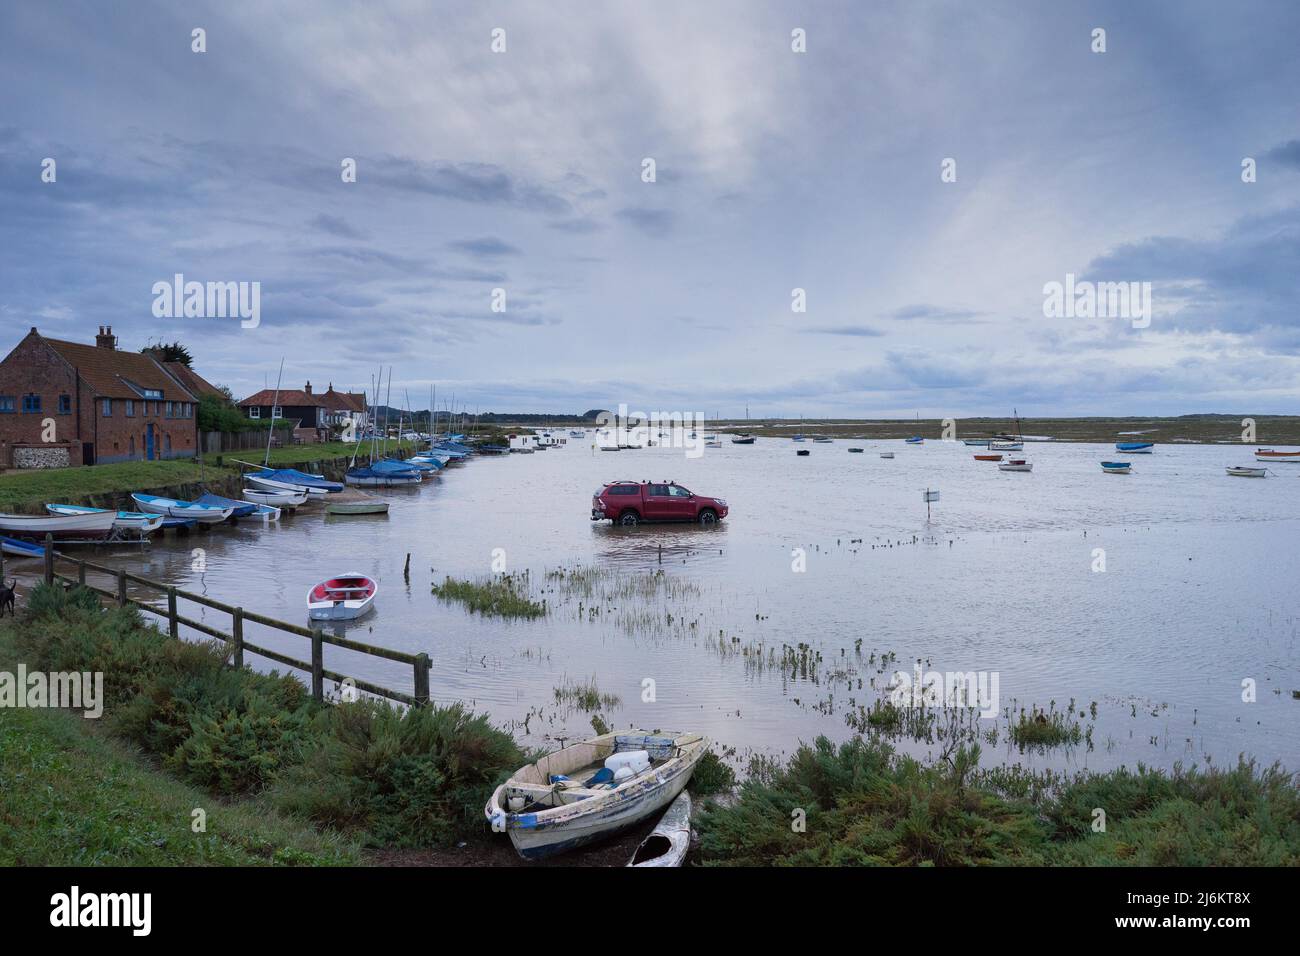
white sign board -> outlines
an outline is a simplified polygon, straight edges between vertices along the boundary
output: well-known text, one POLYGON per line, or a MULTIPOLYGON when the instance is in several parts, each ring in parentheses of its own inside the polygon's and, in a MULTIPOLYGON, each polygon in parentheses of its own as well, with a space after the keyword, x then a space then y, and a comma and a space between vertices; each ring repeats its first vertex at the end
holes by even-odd
POLYGON ((924 501, 929 502, 939 501, 940 493, 938 490, 928 490, 924 492, 924 501))

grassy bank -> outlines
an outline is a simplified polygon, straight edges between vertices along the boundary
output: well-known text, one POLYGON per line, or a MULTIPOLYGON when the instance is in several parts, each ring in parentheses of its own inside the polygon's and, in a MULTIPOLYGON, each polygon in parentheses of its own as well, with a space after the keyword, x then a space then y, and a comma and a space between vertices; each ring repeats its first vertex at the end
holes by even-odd
POLYGON ((784 766, 756 761, 734 804, 707 806, 700 820, 702 860, 713 865, 989 865, 1300 866, 1300 794, 1295 777, 1276 767, 1262 770, 1246 761, 1229 770, 1177 770, 1169 774, 1145 768, 1082 775, 1054 782, 1010 768, 979 769, 979 747, 960 748, 945 761, 929 766, 895 754, 887 742, 859 736, 837 747, 824 737, 801 747, 784 766))
MULTIPOLYGON (((28 610, 12 632, 11 659, 24 661, 31 670, 103 672, 105 701, 100 731, 153 757, 174 782, 201 789, 212 800, 244 802, 371 847, 432 847, 486 836, 481 810, 496 783, 526 760, 512 738, 458 705, 405 710, 370 701, 332 705, 316 703, 295 677, 228 668, 222 646, 173 641, 128 609, 100 609, 92 592, 39 586, 32 592, 28 610)), ((0 800, 38 799, 25 785, 0 800)))

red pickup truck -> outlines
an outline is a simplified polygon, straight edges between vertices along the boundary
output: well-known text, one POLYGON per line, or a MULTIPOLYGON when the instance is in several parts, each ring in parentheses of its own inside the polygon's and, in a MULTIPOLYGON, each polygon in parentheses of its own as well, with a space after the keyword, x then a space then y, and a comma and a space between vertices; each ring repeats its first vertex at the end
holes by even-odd
POLYGON ((697 495, 672 482, 655 483, 628 481, 616 481, 602 486, 593 495, 591 517, 592 521, 609 520, 624 526, 634 526, 642 522, 697 522, 703 525, 713 525, 726 516, 729 510, 725 500, 697 495))

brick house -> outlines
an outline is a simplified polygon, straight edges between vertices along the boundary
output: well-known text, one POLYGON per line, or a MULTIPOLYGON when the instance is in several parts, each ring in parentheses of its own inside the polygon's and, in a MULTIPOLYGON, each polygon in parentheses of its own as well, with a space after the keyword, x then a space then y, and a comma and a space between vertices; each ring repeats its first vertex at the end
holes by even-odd
POLYGON ((256 421, 283 420, 294 423, 294 441, 324 441, 329 425, 327 404, 322 396, 313 393, 311 383, 307 382, 304 390, 264 389, 236 403, 240 409, 247 417, 256 421))
POLYGON ((94 346, 47 338, 34 327, 0 363, 0 467, 37 468, 194 456, 197 447, 196 396, 149 354, 119 350, 111 327, 100 327, 94 346))

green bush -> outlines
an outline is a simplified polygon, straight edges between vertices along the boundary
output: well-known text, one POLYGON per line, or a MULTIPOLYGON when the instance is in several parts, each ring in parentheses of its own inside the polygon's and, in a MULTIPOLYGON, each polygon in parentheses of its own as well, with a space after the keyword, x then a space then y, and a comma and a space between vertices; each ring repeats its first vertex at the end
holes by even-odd
POLYGON ((322 745, 284 775, 272 798, 279 808, 337 828, 363 830, 372 845, 420 846, 446 842, 483 833, 483 808, 494 787, 527 760, 511 737, 490 724, 485 716, 472 714, 459 705, 404 710, 384 703, 366 701, 335 706, 324 716, 325 734, 322 745))

